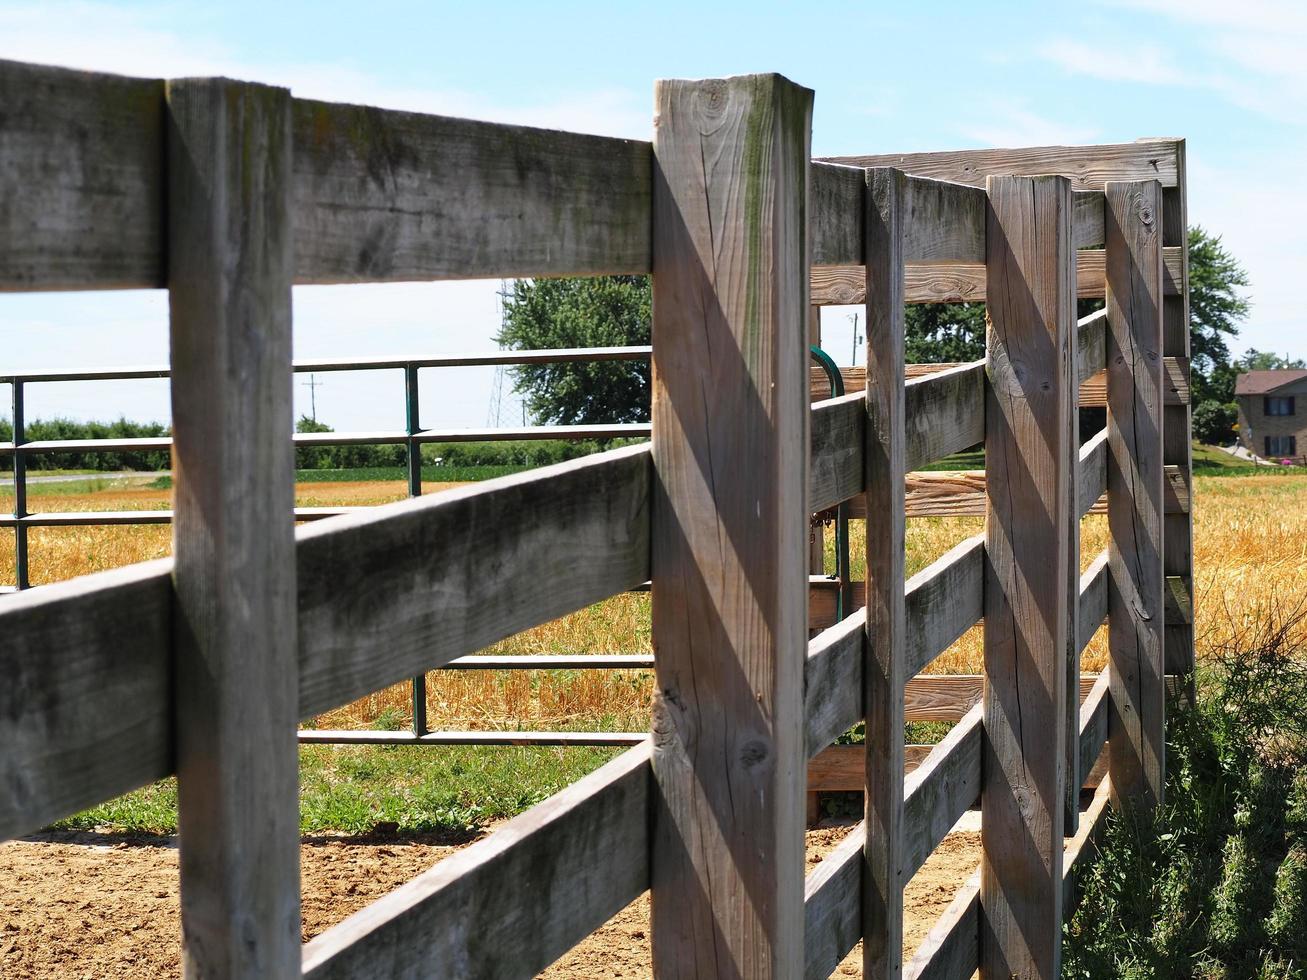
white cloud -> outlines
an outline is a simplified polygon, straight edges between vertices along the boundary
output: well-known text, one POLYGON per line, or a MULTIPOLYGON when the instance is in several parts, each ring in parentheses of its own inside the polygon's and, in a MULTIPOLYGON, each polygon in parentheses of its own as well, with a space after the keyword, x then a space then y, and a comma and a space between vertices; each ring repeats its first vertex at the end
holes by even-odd
POLYGON ((1129 48, 1108 47, 1067 39, 1058 39, 1046 43, 1041 50, 1042 56, 1070 72, 1107 80, 1153 84, 1193 84, 1192 79, 1174 64, 1169 55, 1156 47, 1142 45, 1129 48))
POLYGON ((1072 123, 1040 115, 1006 99, 994 99, 973 107, 965 113, 972 121, 960 127, 959 131, 967 138, 989 146, 1008 147, 1088 143, 1100 138, 1100 129, 1072 123))

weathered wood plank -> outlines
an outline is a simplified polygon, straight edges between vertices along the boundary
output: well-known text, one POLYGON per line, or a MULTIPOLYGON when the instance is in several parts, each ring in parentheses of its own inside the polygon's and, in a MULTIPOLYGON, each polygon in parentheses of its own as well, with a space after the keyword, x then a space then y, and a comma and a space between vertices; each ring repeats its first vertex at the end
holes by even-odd
POLYGON ((1076 471, 1076 515, 1077 519, 1091 512, 1103 496, 1107 488, 1107 443, 1108 433, 1106 428, 1101 430, 1080 446, 1078 463, 1076 471))
POLYGON ((924 178, 907 178, 904 197, 903 257, 905 262, 924 263, 949 262, 983 262, 985 242, 985 215, 987 203, 983 190, 962 184, 924 178))
POLYGON ((1067 177, 1075 191, 1102 191, 1107 180, 1157 179, 1166 187, 1175 187, 1179 178, 1176 160, 1176 147, 1184 142, 1171 139, 1149 139, 1129 143, 1079 146, 1054 146, 841 156, 822 158, 828 162, 861 167, 896 167, 910 174, 984 187, 988 175, 1037 174, 1059 174, 1067 177))
MULTIPOLYGON (((867 509, 865 524, 867 642, 863 680, 867 750, 864 848, 865 870, 862 880, 863 976, 891 980, 901 975, 902 891, 904 881, 903 689, 907 679, 905 589, 905 498, 904 261, 911 200, 908 180, 900 170, 880 168, 867 170, 866 229, 867 418, 864 460, 867 509)), ((953 199, 922 191, 920 218, 940 226, 952 220, 945 212, 953 199)))
POLYGON ((640 585, 650 579, 650 448, 642 444, 304 526, 298 529, 300 717, 308 717, 483 648, 494 642, 640 585))
POLYGON ((812 93, 774 74, 705 81, 660 81, 655 94, 654 292, 653 451, 658 487, 653 525, 653 630, 658 684, 653 703, 652 938, 654 973, 671 976, 716 974, 724 963, 745 977, 794 977, 802 971, 804 783, 803 673, 807 625, 805 594, 808 512, 808 352, 802 324, 808 312, 806 219, 812 93))
POLYGON ((1109 544, 1108 609, 1112 705, 1110 768, 1115 805, 1128 801, 1149 810, 1162 801, 1164 762, 1163 559, 1162 304, 1161 274, 1162 204, 1160 183, 1152 181, 1107 183, 1108 223, 1107 359, 1109 544))
POLYGON ((1064 177, 991 177, 986 181, 991 204, 988 249, 986 460, 989 502, 986 524, 984 754, 982 912, 985 934, 982 969, 992 976, 1057 976, 1061 956, 1061 874, 1068 631, 1069 522, 1074 503, 1069 462, 1075 442, 1073 345, 1075 253, 1071 247, 1071 186, 1064 177))
POLYGON ((483 977, 531 977, 540 971, 650 887, 648 812, 650 801, 649 745, 628 750, 604 766, 313 939, 303 950, 303 976, 309 980, 358 977, 421 978, 436 976, 483 977))
POLYGON ((905 464, 906 470, 914 470, 956 452, 962 451, 983 441, 985 404, 984 365, 982 361, 905 381, 905 423, 906 433, 905 464))
POLYGON ((0 686, 0 777, 0 841, 37 830, 50 822, 170 774, 173 766, 171 695, 173 678, 171 560, 159 560, 100 573, 5 597, 0 604, 0 675, 6 679, 0 686), (52 651, 58 651, 58 668, 53 670, 52 651))
POLYGON ((1080 577, 1080 588, 1079 607, 1077 619, 1077 640, 1078 652, 1082 652, 1105 621, 1108 613, 1107 583, 1108 575, 1107 569, 1108 553, 1105 549, 1089 566, 1080 577))
MULTIPOLYGON (((861 792, 865 791, 866 743, 828 745, 808 760, 807 787, 808 792, 861 792)), ((935 747, 934 745, 911 744, 904 746, 904 774, 911 774, 923 763, 935 747)))
POLYGON ((1111 787, 1109 779, 1098 786, 1091 803, 1082 818, 1078 832, 1072 840, 1068 841, 1064 856, 1064 864, 1062 897, 1065 914, 1069 916, 1073 914, 1079 899, 1078 876, 1084 866, 1092 857, 1106 826, 1105 817, 1111 807, 1111 787))
POLYGON ((863 467, 863 445, 866 416, 863 393, 857 392, 845 396, 816 403, 811 410, 809 507, 815 512, 826 510, 862 492, 865 486, 863 467))
POLYGON ((865 178, 863 169, 815 162, 809 166, 809 226, 811 261, 813 266, 850 264, 862 264, 864 253, 864 208, 865 178))
POLYGON ((862 938, 863 930, 862 903, 860 894, 863 864, 863 846, 866 836, 866 824, 862 821, 807 876, 805 883, 804 922, 804 977, 808 980, 828 980, 838 965, 862 938))
POLYGON ((309 100, 294 101, 296 272, 300 283, 367 282, 542 275, 584 275, 649 271, 652 162, 649 143, 309 100))
POLYGON ((1073 193, 1073 248, 1079 250, 1103 245, 1105 239, 1105 196, 1101 190, 1081 190, 1073 193))
MULTIPOLYGON (((1188 250, 1186 160, 1187 155, 1185 140, 1171 140, 1178 179, 1175 187, 1164 186, 1162 227, 1164 262, 1169 253, 1179 253, 1179 266, 1167 276, 1178 285, 1173 296, 1169 289, 1163 301, 1164 355, 1188 359, 1191 353, 1188 250)), ((1193 534, 1191 513, 1164 517, 1164 570, 1166 575, 1182 577, 1187 595, 1192 595, 1193 534)), ((1192 437, 1190 407, 1186 405, 1165 405, 1163 409, 1164 463, 1181 468, 1187 485, 1192 474, 1191 455, 1192 437)), ((1194 668, 1194 637, 1191 623, 1167 624, 1164 636, 1168 672, 1190 675, 1194 668)))
POLYGON ((905 610, 906 622, 905 669, 907 678, 917 674, 981 618, 983 611, 984 561, 984 534, 979 534, 962 542, 910 578, 905 585, 905 610))
POLYGON ((910 980, 968 980, 979 967, 981 868, 977 870, 963 883, 948 906, 920 944, 905 969, 904 976, 910 980))
POLYGON ((164 285, 164 86, 162 80, 129 78, 0 60, 0 103, 5 109, 0 135, 0 290, 113 289, 158 287, 164 285))
POLYGON ((1109 670, 1099 674, 1077 713, 1078 720, 1077 743, 1080 772, 1086 775, 1090 773, 1102 752, 1108 738, 1110 699, 1109 670))
MULTIPOLYGON (((1161 383, 1163 404, 1168 406, 1179 405, 1189 405, 1191 396, 1189 376, 1190 372, 1188 358, 1162 357, 1161 383)), ((1085 381, 1080 390, 1080 407, 1108 407, 1108 386, 1107 371, 1101 370, 1085 381)))
POLYGON ((865 614, 860 609, 839 623, 821 632, 809 642, 804 671, 805 755, 809 760, 864 717, 862 676, 863 654, 865 642, 865 614))
MULTIPOLYGON (((909 262, 905 275, 905 301, 909 303, 941 303, 984 302, 986 298, 985 268, 981 263, 948 263, 930 264, 909 262)), ((855 264, 813 268, 811 275, 811 301, 819 306, 860 304, 865 300, 862 268, 855 264)), ((1105 295, 1105 252, 1100 249, 1088 249, 1077 252, 1076 284, 1077 296, 1081 299, 1102 299, 1105 295)), ((1164 288, 1167 295, 1179 295, 1185 249, 1169 245, 1163 249, 1164 269, 1164 288)))
MULTIPOLYGON (((904 881, 908 880, 966 809, 979 791, 982 734, 980 712, 978 707, 938 745, 912 747, 929 750, 908 777, 905 788, 906 836, 904 843, 904 881)), ((825 979, 861 938, 864 927, 858 911, 865 901, 859 901, 860 877, 865 858, 857 844, 866 836, 865 820, 808 875, 805 885, 805 977, 825 979)), ((840 746, 852 750, 865 753, 865 746, 840 746)))
POLYGON ((1079 397, 1081 406, 1086 405, 1087 392, 1086 381, 1106 367, 1106 309, 1104 308, 1078 321, 1076 335, 1078 348, 1076 357, 1077 383, 1080 387, 1079 397))
POLYGON ((916 873, 958 820, 975 803, 980 792, 983 736, 982 705, 977 705, 938 743, 919 767, 908 776, 905 787, 905 824, 904 855, 902 861, 905 881, 916 873))
POLYGON ((287 90, 220 79, 188 79, 168 83, 168 251, 174 480, 173 556, 176 744, 183 974, 188 977, 270 978, 299 976, 300 916, 295 555, 293 448, 285 434, 293 429, 291 314, 292 255, 290 94, 287 90))

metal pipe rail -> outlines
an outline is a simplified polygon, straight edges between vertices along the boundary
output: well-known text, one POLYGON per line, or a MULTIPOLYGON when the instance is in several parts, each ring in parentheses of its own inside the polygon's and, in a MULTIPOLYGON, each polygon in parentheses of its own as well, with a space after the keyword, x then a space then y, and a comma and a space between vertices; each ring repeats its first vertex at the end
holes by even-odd
MULTIPOLYGON (((406 429, 365 432, 293 433, 295 446, 407 445, 408 496, 422 495, 420 445, 433 443, 561 439, 574 440, 649 437, 650 424, 631 424, 445 429, 421 429, 418 377, 419 369, 582 362, 649 361, 652 349, 644 346, 511 351, 426 357, 382 357, 347 360, 301 360, 293 363, 294 373, 403 370, 406 429)), ((0 376, 0 382, 12 385, 13 442, 0 444, 0 457, 9 456, 13 462, 15 502, 12 514, 0 514, 0 527, 15 530, 15 584, 0 588, 0 594, 13 594, 30 587, 27 531, 33 527, 109 526, 165 524, 172 521, 172 510, 28 513, 26 501, 26 460, 29 456, 60 452, 135 452, 171 450, 170 437, 114 439, 25 441, 24 436, 24 386, 38 383, 167 379, 172 375, 168 366, 145 366, 102 370, 17 372, 0 376)), ((430 733, 426 722, 426 675, 412 677, 412 734, 384 733, 300 732, 300 741, 369 744, 571 744, 632 745, 629 737, 600 733, 529 734, 507 733, 497 738, 487 733, 430 733)), ((295 521, 313 521, 359 511, 361 507, 296 507, 295 521)), ((598 662, 531 665, 540 667, 615 667, 608 657, 598 662)))

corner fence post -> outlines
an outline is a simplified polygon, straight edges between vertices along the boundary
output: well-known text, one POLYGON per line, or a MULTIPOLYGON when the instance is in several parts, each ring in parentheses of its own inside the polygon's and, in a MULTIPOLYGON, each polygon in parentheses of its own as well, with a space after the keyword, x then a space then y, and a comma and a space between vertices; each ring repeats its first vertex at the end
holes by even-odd
POLYGON ((1070 180, 1060 176, 989 176, 986 244, 988 329, 987 336, 985 443, 987 488, 982 790, 981 975, 987 978, 1053 978, 1059 975, 1062 936, 1063 800, 1066 705, 1071 470, 1068 441, 1076 439, 1071 409, 1074 386, 1075 256, 1072 246, 1072 200, 1070 180))
MULTIPOLYGON (((1191 406, 1187 401, 1163 406, 1164 464, 1177 466, 1189 492, 1190 507, 1181 513, 1165 514, 1163 520, 1164 575, 1172 580, 1164 583, 1164 588, 1173 588, 1191 615, 1174 622, 1167 622, 1165 629, 1165 660, 1167 673, 1190 676, 1195 666, 1194 631, 1192 621, 1193 597, 1191 406)), ((1177 184, 1162 191, 1162 246, 1181 247, 1181 273, 1175 294, 1163 297, 1163 355, 1177 359, 1179 368, 1188 380, 1191 351, 1187 209, 1186 148, 1185 140, 1178 139, 1173 142, 1176 156, 1177 184)), ((1194 694, 1191 679, 1189 693, 1194 694)))
POLYGON ((290 217, 292 144, 288 90, 206 77, 167 83, 168 251, 175 491, 174 542, 176 705, 183 969, 187 978, 289 978, 300 974, 296 606, 291 338, 292 227, 290 217))
POLYGON ((1105 192, 1107 344, 1109 581, 1108 602, 1111 707, 1109 726, 1109 760, 1113 803, 1136 802, 1148 809, 1162 800, 1164 764, 1164 730, 1163 455, 1162 191, 1159 181, 1107 182, 1105 192))
MULTIPOLYGON (((418 365, 410 363, 405 365, 406 428, 408 438, 406 442, 406 457, 409 498, 422 496, 422 468, 420 444, 413 438, 420 430, 420 412, 418 374, 418 365)), ((413 676, 410 683, 412 711, 411 729, 417 738, 428 734, 426 673, 413 676)))
POLYGON ((905 456, 904 243, 908 188, 905 174, 889 167, 866 171, 865 257, 867 362, 865 447, 867 603, 864 690, 866 725, 865 855, 867 866, 863 878, 863 976, 869 978, 898 978, 902 972, 904 816, 905 610, 905 456))
POLYGON ((652 947, 655 976, 791 978, 803 975, 805 765, 802 687, 807 640, 808 308, 807 194, 812 93, 775 74, 717 80, 658 82, 655 89, 653 271, 653 454, 655 481, 652 541, 653 627, 657 682, 653 706, 652 947))

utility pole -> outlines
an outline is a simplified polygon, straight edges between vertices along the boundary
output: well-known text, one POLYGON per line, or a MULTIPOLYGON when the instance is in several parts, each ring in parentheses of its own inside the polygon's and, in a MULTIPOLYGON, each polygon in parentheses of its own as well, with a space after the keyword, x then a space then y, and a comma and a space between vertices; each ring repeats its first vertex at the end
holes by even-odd
POLYGON ((325 385, 325 382, 316 382, 316 376, 310 373, 310 380, 301 384, 310 388, 311 404, 311 415, 312 421, 316 422, 316 388, 325 385))
POLYGON ((853 332, 852 351, 850 365, 857 365, 857 350, 860 340, 858 329, 859 323, 859 317, 856 312, 848 317, 853 325, 853 332))

